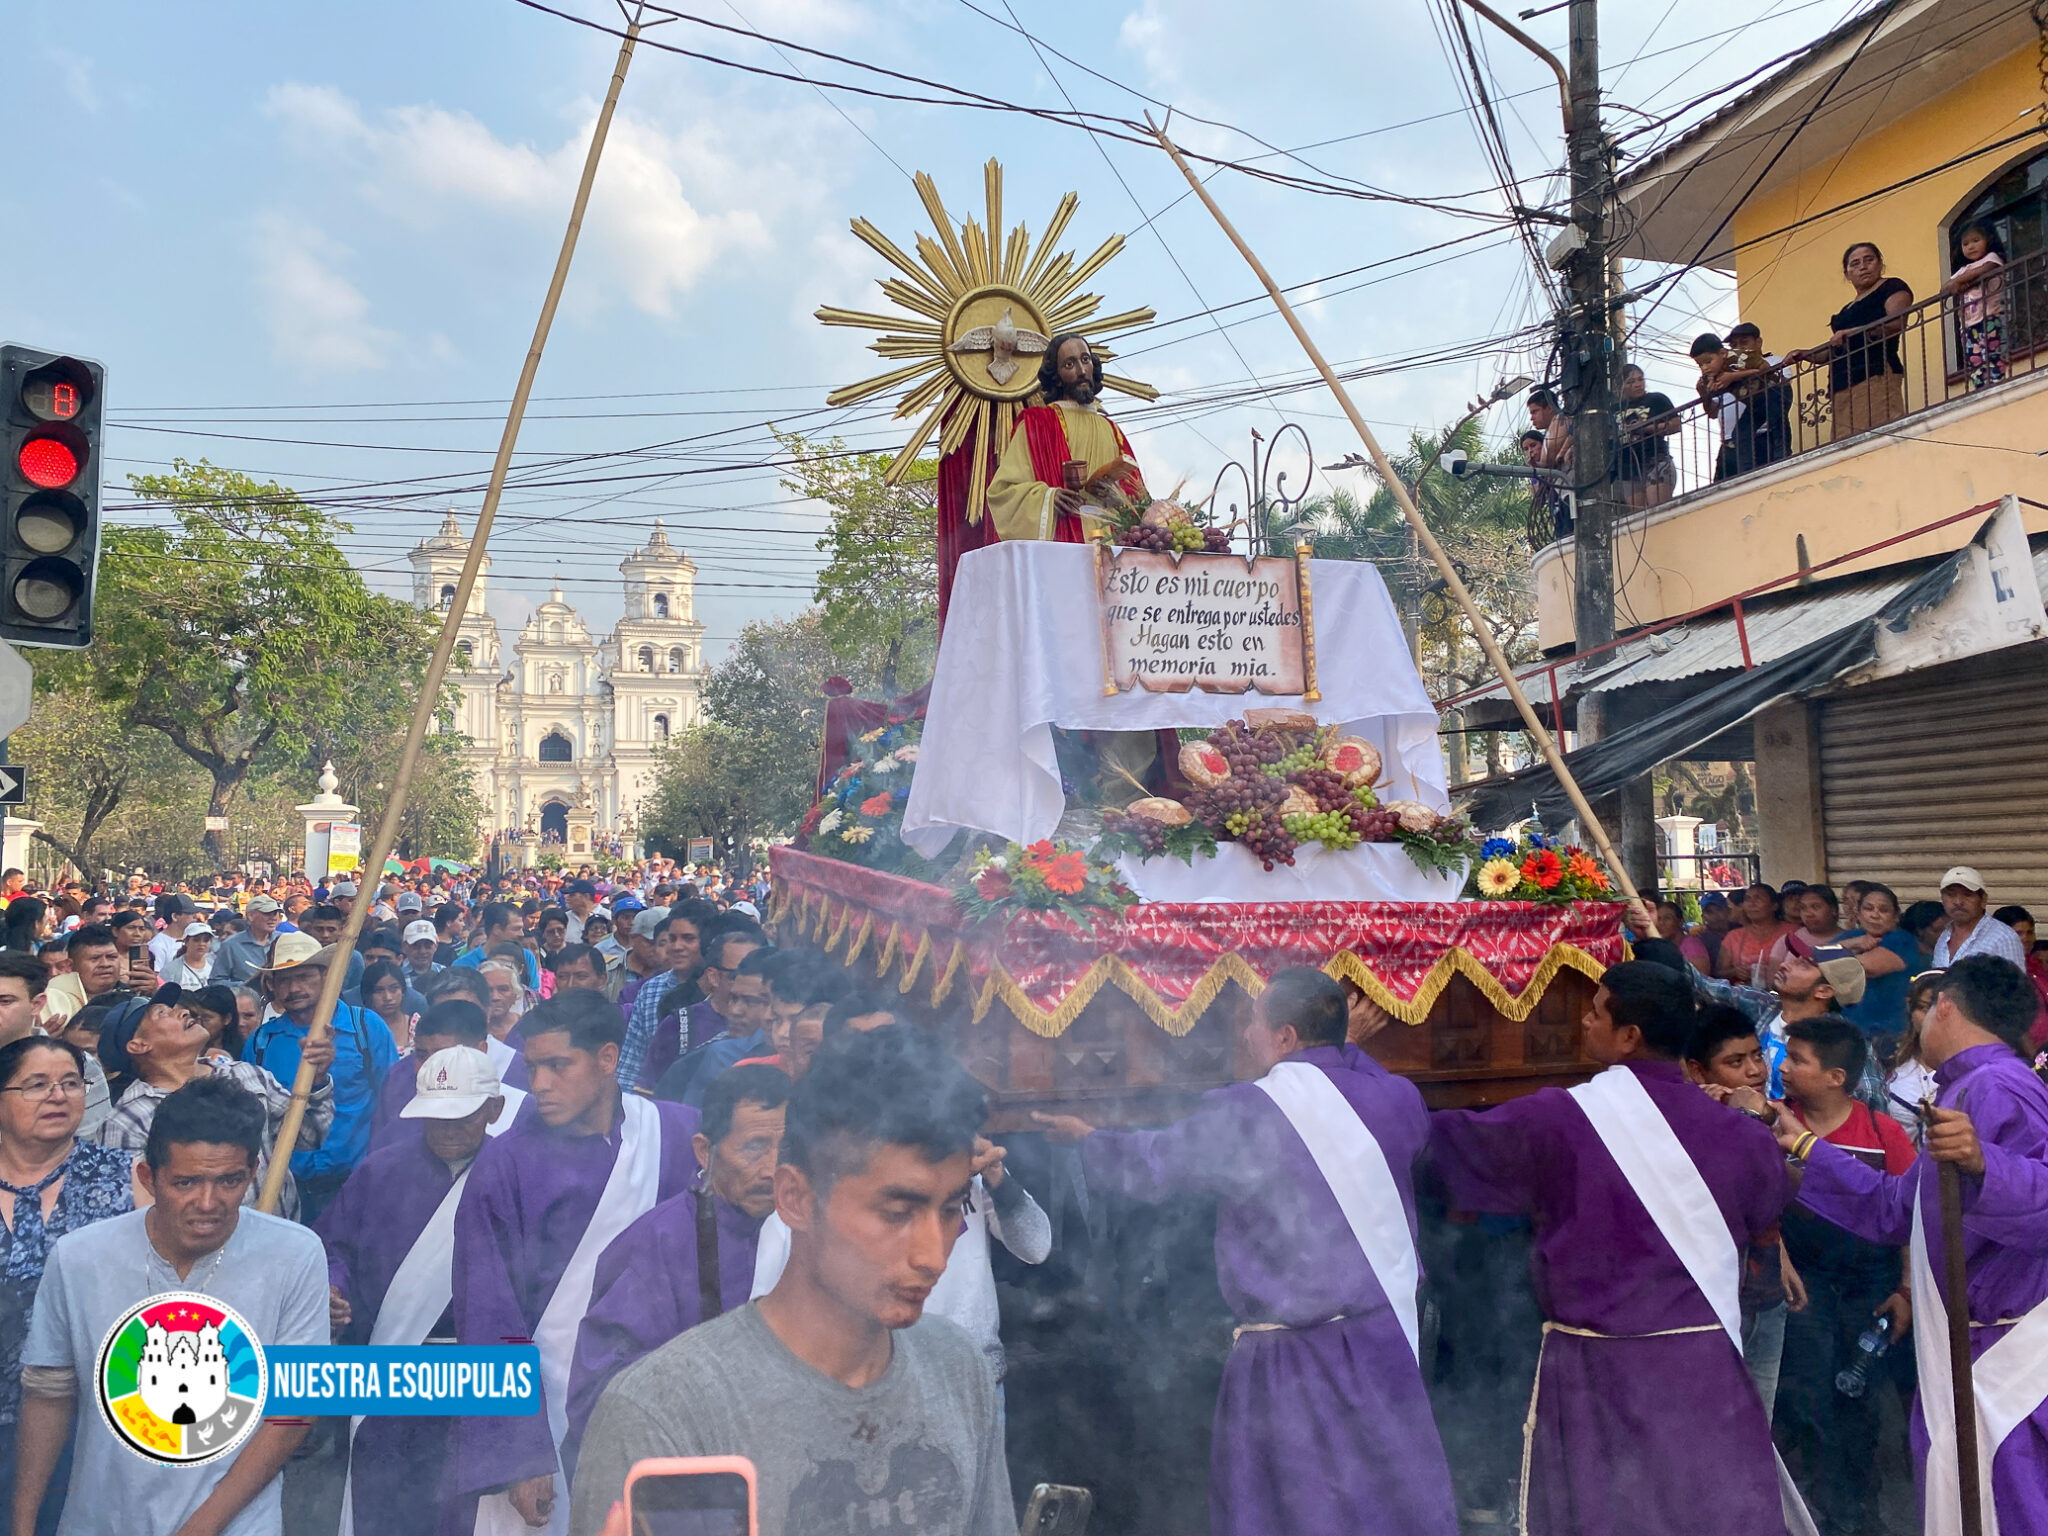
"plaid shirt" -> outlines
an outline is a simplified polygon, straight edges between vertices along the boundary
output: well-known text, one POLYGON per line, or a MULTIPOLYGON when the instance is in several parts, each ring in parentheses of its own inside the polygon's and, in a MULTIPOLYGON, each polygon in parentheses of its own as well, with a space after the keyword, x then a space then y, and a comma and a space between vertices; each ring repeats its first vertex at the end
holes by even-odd
MULTIPOLYGON (((214 1056, 202 1057, 200 1065, 211 1070, 214 1075, 228 1077, 263 1102, 266 1118, 265 1145, 243 1203, 254 1206, 264 1179, 269 1158, 291 1100, 291 1090, 258 1064, 214 1056)), ((131 1083, 95 1135, 98 1144, 141 1156, 158 1107, 168 1091, 138 1079, 131 1083)), ((334 1116, 334 1093, 331 1079, 314 1087, 301 1123, 296 1150, 309 1150, 322 1145, 334 1116)), ((278 1214, 289 1220, 297 1219, 298 1201, 294 1181, 288 1172, 282 1187, 278 1214)))
POLYGON ((629 1090, 638 1084, 640 1073, 655 1037, 658 1024, 663 1011, 662 1004, 669 991, 680 984, 672 971, 663 970, 648 977, 636 995, 618 1065, 617 1079, 621 1086, 629 1090))

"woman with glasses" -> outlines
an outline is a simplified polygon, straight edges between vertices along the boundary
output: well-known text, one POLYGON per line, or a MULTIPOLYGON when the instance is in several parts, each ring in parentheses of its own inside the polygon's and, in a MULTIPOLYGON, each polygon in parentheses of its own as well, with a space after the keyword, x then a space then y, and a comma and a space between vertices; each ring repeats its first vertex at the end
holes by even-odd
MULTIPOLYGON (((12 1510, 20 1394, 20 1356, 50 1247, 65 1233, 134 1208, 129 1155, 78 1139, 85 1103, 85 1057, 75 1047, 49 1036, 29 1035, 0 1048, 0 1509, 12 1510)), ((62 1464, 52 1478, 34 1529, 39 1536, 55 1532, 69 1478, 62 1464)))

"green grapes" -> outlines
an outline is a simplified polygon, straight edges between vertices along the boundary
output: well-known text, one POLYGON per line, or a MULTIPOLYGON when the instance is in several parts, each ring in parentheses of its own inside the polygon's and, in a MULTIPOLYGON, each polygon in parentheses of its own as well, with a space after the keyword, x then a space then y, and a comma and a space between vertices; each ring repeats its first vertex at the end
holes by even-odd
POLYGON ((1204 544, 1204 535, 1201 529, 1191 524, 1182 524, 1173 527, 1172 536, 1173 547, 1179 551, 1190 552, 1201 550, 1204 544))
POLYGON ((1362 785, 1352 791, 1352 798, 1362 807, 1368 810, 1376 808, 1378 804, 1377 798, 1372 788, 1368 785, 1362 785))
POLYGON ((1284 828, 1298 842, 1320 841, 1333 850, 1342 850, 1356 845, 1360 840, 1348 815, 1342 811, 1322 811, 1314 813, 1298 813, 1282 817, 1284 828))
POLYGON ((1245 811, 1234 811, 1225 817, 1224 826, 1231 835, 1240 837, 1251 823, 1253 813, 1245 811))

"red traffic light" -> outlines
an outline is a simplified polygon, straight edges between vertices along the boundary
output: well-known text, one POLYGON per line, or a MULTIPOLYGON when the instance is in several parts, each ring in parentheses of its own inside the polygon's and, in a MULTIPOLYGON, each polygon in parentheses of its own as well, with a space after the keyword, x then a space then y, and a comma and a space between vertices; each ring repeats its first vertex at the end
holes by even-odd
POLYGON ((47 489, 61 488, 77 478, 80 466, 77 454, 64 442, 53 436, 40 436, 28 439, 21 447, 18 461, 21 473, 32 484, 47 489))

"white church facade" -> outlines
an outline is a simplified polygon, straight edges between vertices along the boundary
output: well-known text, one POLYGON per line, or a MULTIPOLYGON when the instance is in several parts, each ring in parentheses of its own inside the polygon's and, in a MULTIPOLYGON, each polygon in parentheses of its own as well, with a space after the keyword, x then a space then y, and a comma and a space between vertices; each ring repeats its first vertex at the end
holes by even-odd
MULTIPOLYGON (((483 835, 520 833, 530 842, 568 842, 572 825, 603 840, 631 841, 644 822, 644 801, 652 792, 656 756, 671 735, 698 721, 701 705, 703 627, 693 616, 695 565, 657 522, 648 542, 621 562, 625 608, 614 632, 598 640, 556 583, 520 632, 506 660, 496 622, 485 612, 489 559, 486 555, 462 621, 449 680, 459 694, 454 726, 470 741, 465 752, 490 815, 483 835)), ((411 550, 414 602, 441 613, 451 603, 469 544, 451 510, 437 533, 411 550)))

